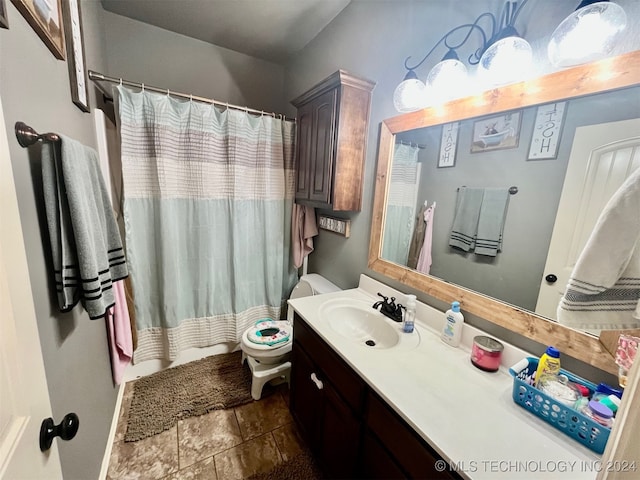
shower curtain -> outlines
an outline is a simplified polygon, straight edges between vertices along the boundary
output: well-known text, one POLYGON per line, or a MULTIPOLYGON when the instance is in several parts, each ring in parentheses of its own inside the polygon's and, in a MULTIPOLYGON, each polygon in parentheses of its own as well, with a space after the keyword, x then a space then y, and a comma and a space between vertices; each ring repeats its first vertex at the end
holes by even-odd
POLYGON ((290 253, 290 234, 294 187, 293 165, 295 124, 266 115, 258 116, 231 109, 222 110, 207 104, 179 100, 147 91, 136 93, 120 86, 118 92, 119 129, 121 137, 126 251, 134 293, 138 346, 134 355, 134 362, 157 358, 172 360, 183 350, 226 342, 239 342, 243 332, 261 318, 278 318, 297 277, 290 253))
POLYGON ((383 242, 382 258, 403 265, 407 265, 411 239, 413 233, 421 166, 418 162, 418 147, 402 144, 395 144, 385 219, 383 242))

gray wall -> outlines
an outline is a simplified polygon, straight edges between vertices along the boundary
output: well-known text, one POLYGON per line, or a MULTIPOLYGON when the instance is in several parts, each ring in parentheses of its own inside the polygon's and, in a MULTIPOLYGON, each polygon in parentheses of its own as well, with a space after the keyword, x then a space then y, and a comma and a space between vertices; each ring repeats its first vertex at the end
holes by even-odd
POLYGON ((435 276, 530 310, 535 310, 539 289, 575 131, 576 127, 640 117, 640 87, 570 100, 566 105, 562 134, 556 159, 527 161, 536 111, 534 107, 523 110, 518 147, 470 154, 473 126, 477 119, 460 122, 455 166, 451 168, 437 168, 442 127, 432 127, 404 133, 397 137, 426 147, 418 152, 422 164, 418 208, 425 200, 437 202, 434 219, 431 275, 435 276), (484 257, 449 247, 448 242, 454 215, 457 188, 463 185, 470 187, 495 188, 517 186, 520 192, 510 198, 504 229, 503 250, 495 257, 484 257))
MULTIPOLYGON (((367 262, 374 190, 376 159, 380 123, 383 119, 397 115, 392 102, 393 91, 404 75, 403 60, 409 56, 419 60, 448 29, 465 22, 473 22, 479 13, 488 10, 499 13, 503 1, 470 2, 463 0, 440 2, 379 0, 374 2, 363 0, 353 0, 351 4, 313 41, 287 64, 285 87, 290 99, 303 92, 334 71, 341 68, 377 81, 373 95, 364 178, 363 207, 361 212, 342 215, 351 218, 351 237, 347 239, 322 230, 315 241, 315 251, 310 257, 309 270, 321 274, 343 288, 356 287, 361 272, 403 291, 417 294, 420 300, 446 311, 446 304, 421 292, 414 291, 367 268, 367 262)), ((536 70, 538 74, 552 71, 543 51, 546 40, 560 20, 573 11, 576 2, 558 2, 554 0, 531 0, 519 17, 517 26, 526 25, 521 31, 535 48, 536 70)), ((632 0, 620 0, 628 15, 629 27, 627 39, 616 47, 615 54, 640 48, 640 3, 632 0)), ((468 318, 470 322, 490 333, 536 354, 543 354, 544 346, 497 327, 481 318, 468 318)), ((430 57, 416 73, 424 77, 446 52, 442 51, 430 57)), ((602 377, 603 373, 569 361, 565 365, 580 374, 602 377)))
MULTIPOLYGON (((0 89, 11 148, 11 156, 39 331, 54 419, 58 423, 66 413, 73 411, 80 416, 80 428, 74 441, 58 442, 64 477, 68 480, 84 480, 98 478, 117 399, 117 390, 112 381, 105 324, 103 320, 91 321, 80 306, 67 314, 59 314, 50 286, 50 257, 48 253, 48 238, 41 199, 39 146, 24 150, 14 140, 13 126, 17 120, 23 121, 41 132, 54 131, 67 135, 95 148, 96 142, 92 116, 81 111, 71 102, 67 62, 56 60, 9 0, 5 1, 8 13, 10 30, 0 29, 0 89)), ((268 111, 282 111, 284 67, 198 41, 104 11, 98 1, 82 0, 82 6, 87 68, 107 74, 268 111)), ((91 107, 95 109, 96 97, 92 87, 91 107)))
POLYGON ((107 70, 109 75, 147 84, 261 110, 281 113, 283 101, 284 70, 282 66, 216 46, 109 12, 103 11, 107 70))
MULTIPOLYGON (((71 101, 67 62, 57 60, 10 2, 5 2, 9 19, 10 30, 0 30, 0 92, 3 102, 12 162, 39 331, 54 419, 58 423, 67 412, 76 412, 81 420, 77 437, 71 442, 58 442, 65 479, 97 479, 111 423, 117 391, 112 382, 105 324, 103 320, 91 321, 80 307, 67 314, 58 313, 52 294, 47 231, 44 222, 41 198, 39 146, 24 150, 16 143, 13 128, 16 121, 23 121, 41 132, 56 131, 75 138, 89 146, 96 146, 92 117, 82 112, 71 101)), ((104 57, 100 3, 84 1, 81 5, 83 17, 86 54, 89 68, 104 69, 104 57)))

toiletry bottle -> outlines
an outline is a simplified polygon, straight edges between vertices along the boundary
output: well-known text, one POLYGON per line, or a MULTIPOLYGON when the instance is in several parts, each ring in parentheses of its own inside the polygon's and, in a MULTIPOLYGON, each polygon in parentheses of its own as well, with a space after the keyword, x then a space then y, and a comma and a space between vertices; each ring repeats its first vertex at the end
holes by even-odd
POLYGON ((583 385, 579 384, 575 384, 576 388, 577 388, 581 395, 575 403, 573 408, 579 411, 589 403, 590 390, 583 385))
POLYGON ((457 348, 460 343, 464 321, 464 317, 460 310, 460 302, 455 301, 451 304, 451 308, 445 313, 445 324, 440 338, 446 343, 457 348))
POLYGON ((539 382, 547 375, 556 376, 560 373, 561 366, 560 363, 560 354, 558 350, 552 346, 549 346, 544 354, 540 358, 536 372, 535 381, 535 387, 538 387, 539 382))
POLYGON ((405 313, 403 323, 403 330, 405 333, 409 333, 413 332, 414 328, 415 319, 416 299, 416 295, 406 295, 406 300, 405 313))
POLYGON ((592 395, 592 400, 598 401, 602 398, 607 397, 610 395, 614 395, 621 399, 623 391, 618 389, 617 389, 605 383, 601 383, 597 385, 596 392, 592 395))

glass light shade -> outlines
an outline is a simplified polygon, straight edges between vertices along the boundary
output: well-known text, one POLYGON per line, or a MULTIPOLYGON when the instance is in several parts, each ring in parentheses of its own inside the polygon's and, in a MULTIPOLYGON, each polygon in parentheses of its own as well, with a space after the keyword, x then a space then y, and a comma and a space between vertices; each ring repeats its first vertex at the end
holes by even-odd
POLYGON ((460 61, 456 59, 448 59, 440 62, 432 68, 428 75, 426 82, 427 89, 430 90, 430 102, 439 103, 444 103, 452 99, 466 96, 469 89, 469 83, 467 69, 465 65, 460 61))
POLYGON ((411 79, 411 78, 401 82, 396 88, 394 92, 393 99, 394 105, 397 111, 402 113, 415 111, 425 107, 426 85, 418 79, 411 79))
POLYGON ((509 36, 498 41, 491 45, 483 54, 478 65, 478 75, 481 81, 488 87, 493 87, 524 80, 528 75, 531 69, 533 55, 531 46, 527 41, 518 36, 509 36))
POLYGON ((610 53, 617 42, 619 35, 626 27, 627 19, 625 12, 619 5, 608 1, 594 3, 579 9, 562 21, 552 34, 548 47, 548 58, 555 67, 567 67, 586 63, 606 57, 610 53))

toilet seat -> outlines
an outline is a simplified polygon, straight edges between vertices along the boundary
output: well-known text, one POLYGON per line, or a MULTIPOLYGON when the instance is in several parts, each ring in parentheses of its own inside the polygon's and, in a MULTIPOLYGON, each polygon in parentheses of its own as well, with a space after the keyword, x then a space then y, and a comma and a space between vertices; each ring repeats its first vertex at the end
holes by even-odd
POLYGON ((285 321, 275 321, 269 318, 260 320, 251 328, 247 330, 247 339, 252 343, 259 346, 267 346, 271 347, 287 341, 291 338, 291 325, 285 321))
POLYGON ((249 333, 251 329, 245 330, 241 338, 241 348, 246 355, 256 357, 262 359, 271 359, 283 356, 290 352, 292 347, 293 327, 289 322, 281 322, 287 324, 289 335, 288 339, 279 343, 273 345, 254 343, 249 339, 249 333))

